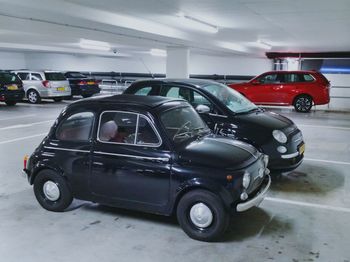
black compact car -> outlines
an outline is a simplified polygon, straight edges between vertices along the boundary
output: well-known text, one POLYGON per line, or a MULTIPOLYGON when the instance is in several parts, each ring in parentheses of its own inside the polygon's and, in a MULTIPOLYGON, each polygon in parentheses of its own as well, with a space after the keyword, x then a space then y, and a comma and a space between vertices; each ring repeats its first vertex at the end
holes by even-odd
POLYGON ((23 89, 23 84, 21 80, 15 74, 3 71, 4 72, 0 72, 0 101, 4 101, 7 105, 11 106, 15 105, 18 101, 21 101, 24 97, 25 93, 23 89))
POLYGON ((147 97, 124 95, 82 100, 71 104, 61 113, 47 136, 31 156, 24 164, 24 170, 30 184, 34 185, 35 196, 43 208, 53 211, 62 211, 69 206, 73 198, 81 199, 118 207, 166 215, 176 214, 179 222, 185 232, 192 238, 208 241, 216 239, 222 235, 228 225, 231 212, 241 212, 261 203, 271 184, 267 167, 268 157, 258 151, 251 145, 213 134, 195 110, 184 100, 159 97, 147 97))
POLYGON ((95 94, 100 93, 100 89, 97 81, 91 78, 89 78, 85 75, 79 72, 67 72, 64 74, 67 79, 69 82, 71 88, 72 96, 75 95, 79 95, 85 98, 90 97, 95 94))
POLYGON ((289 119, 281 115, 267 111, 256 106, 239 93, 225 85, 209 80, 183 79, 160 79, 156 80, 144 80, 133 83, 124 93, 126 94, 147 95, 158 95, 168 97, 182 98, 188 101, 200 114, 207 124, 214 132, 241 140, 251 144, 261 151, 269 156, 269 170, 276 172, 280 172, 291 171, 300 165, 303 159, 305 147, 302 134, 295 124, 289 119))

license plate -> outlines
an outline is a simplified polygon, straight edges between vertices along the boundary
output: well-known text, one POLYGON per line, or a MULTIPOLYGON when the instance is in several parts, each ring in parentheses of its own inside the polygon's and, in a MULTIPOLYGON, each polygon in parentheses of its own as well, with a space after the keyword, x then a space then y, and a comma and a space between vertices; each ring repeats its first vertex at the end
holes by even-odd
POLYGON ((89 85, 94 85, 96 83, 92 81, 90 81, 86 83, 89 85))
POLYGON ((65 87, 59 87, 58 86, 57 91, 65 91, 65 87))
POLYGON ((300 146, 299 149, 299 153, 300 155, 304 153, 305 151, 305 144, 304 144, 300 146))
POLYGON ((7 85, 7 90, 17 90, 18 88, 18 86, 16 85, 9 85, 8 87, 7 85))

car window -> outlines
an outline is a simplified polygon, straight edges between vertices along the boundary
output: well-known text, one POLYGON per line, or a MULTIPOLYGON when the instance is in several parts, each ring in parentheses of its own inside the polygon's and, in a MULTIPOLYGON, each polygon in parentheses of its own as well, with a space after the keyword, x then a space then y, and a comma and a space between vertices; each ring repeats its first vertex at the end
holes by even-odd
POLYGON ((61 73, 57 72, 45 72, 45 76, 46 80, 53 81, 62 81, 66 80, 65 76, 61 73))
POLYGON ((307 82, 312 82, 316 79, 312 78, 314 77, 309 74, 304 74, 303 77, 304 77, 304 81, 307 82))
POLYGON ((279 83, 283 82, 283 78, 281 74, 268 74, 263 76, 259 78, 258 77, 258 81, 261 83, 267 84, 272 83, 279 83))
POLYGON ((7 84, 8 83, 21 83, 21 81, 19 77, 15 74, 14 73, 0 72, 0 82, 3 83, 7 84))
POLYGON ((60 140, 67 141, 88 141, 91 136, 91 132, 94 120, 94 114, 91 112, 81 112, 72 115, 67 118, 61 122, 56 132, 56 138, 60 140))
POLYGON ((123 144, 138 145, 147 145, 152 146, 159 145, 160 141, 159 137, 156 133, 155 130, 145 116, 136 113, 117 111, 108 111, 102 113, 100 120, 98 135, 99 141, 109 143, 123 144))
POLYGON ((147 87, 143 87, 139 89, 135 92, 135 96, 136 95, 146 96, 149 95, 152 89, 152 87, 150 86, 145 86, 147 87))
POLYGON ((29 80, 29 75, 30 77, 29 73, 19 73, 17 74, 21 80, 29 80))
POLYGON ((285 74, 285 78, 284 78, 286 83, 302 82, 303 82, 303 80, 302 75, 294 73, 287 73, 289 74, 285 74))
POLYGON ((42 79, 41 75, 37 73, 32 73, 31 76, 31 80, 37 81, 41 81, 42 79))
POLYGON ((175 98, 180 98, 185 100, 189 102, 192 106, 196 108, 199 105, 204 105, 208 106, 211 110, 211 112, 213 112, 215 108, 213 104, 205 97, 199 93, 191 89, 186 87, 172 86, 163 86, 162 89, 162 96, 170 97, 175 98))

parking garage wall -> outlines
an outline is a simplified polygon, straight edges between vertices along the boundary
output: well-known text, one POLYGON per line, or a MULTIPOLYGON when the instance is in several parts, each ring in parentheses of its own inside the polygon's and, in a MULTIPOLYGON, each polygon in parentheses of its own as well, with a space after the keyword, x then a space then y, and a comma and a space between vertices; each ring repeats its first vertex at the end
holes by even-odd
POLYGON ((26 61, 25 56, 23 53, 11 52, 0 52, 0 70, 4 70, 17 69, 26 68, 26 61))

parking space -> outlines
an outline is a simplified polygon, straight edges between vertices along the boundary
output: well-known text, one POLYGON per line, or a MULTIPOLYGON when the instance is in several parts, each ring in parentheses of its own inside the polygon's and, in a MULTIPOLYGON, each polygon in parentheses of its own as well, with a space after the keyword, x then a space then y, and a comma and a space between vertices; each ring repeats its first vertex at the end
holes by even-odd
POLYGON ((46 134, 59 113, 71 100, 57 103, 49 102, 37 105, 20 103, 15 107, 0 106, 1 113, 0 122, 0 152, 1 158, 0 181, 0 254, 8 261, 18 261, 18 257, 26 257, 26 261, 66 261, 181 261, 217 261, 218 255, 221 261, 254 261, 257 257, 264 261, 350 261, 348 249, 350 226, 348 222, 350 214, 350 176, 348 171, 350 167, 350 113, 315 111, 310 114, 298 114, 288 109, 271 109, 289 117, 299 126, 303 133, 306 145, 305 161, 293 172, 274 178, 272 188, 267 198, 260 206, 232 219, 229 231, 225 236, 224 241, 219 243, 208 243, 195 241, 187 237, 178 225, 175 218, 147 214, 102 206, 92 203, 75 200, 67 212, 59 213, 49 212, 40 207, 35 199, 32 188, 21 175, 23 156, 32 152, 46 134))

